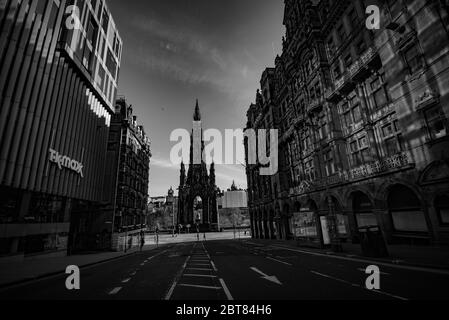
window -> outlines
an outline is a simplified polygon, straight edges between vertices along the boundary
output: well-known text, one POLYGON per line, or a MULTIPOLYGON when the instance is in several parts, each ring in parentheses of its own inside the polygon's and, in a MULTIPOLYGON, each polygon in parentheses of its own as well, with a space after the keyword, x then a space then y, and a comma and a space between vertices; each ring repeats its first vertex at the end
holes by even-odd
POLYGON ((353 107, 352 111, 354 122, 356 124, 362 121, 362 118, 360 106, 358 103, 355 107, 353 107))
POLYGON ((313 160, 314 159, 307 161, 305 165, 305 171, 306 179, 313 181, 315 178, 315 172, 313 160))
POLYGON ((357 44, 357 53, 358 55, 362 55, 367 49, 367 47, 365 42, 362 38, 357 44))
POLYGON ((385 150, 385 155, 389 157, 397 154, 403 150, 404 148, 403 144, 401 131, 399 127, 399 120, 394 120, 394 121, 385 125, 381 129, 381 134, 383 139, 383 143, 385 150))
POLYGON ((337 63, 334 68, 333 71, 333 72, 335 79, 338 79, 341 75, 341 71, 339 63, 337 61, 337 63))
POLYGON ((438 196, 435 202, 435 207, 438 215, 442 224, 447 225, 449 224, 449 196, 438 196))
POLYGON ((433 140, 438 139, 447 135, 448 129, 448 123, 446 118, 440 106, 438 105, 429 109, 424 112, 427 128, 431 139, 433 140))
POLYGON ((345 29, 343 24, 340 24, 337 29, 337 32, 339 36, 341 44, 343 42, 344 42, 345 37, 346 39, 346 34, 345 29))
POLYGON ((377 108, 380 108, 384 106, 388 103, 388 98, 384 87, 381 87, 381 88, 374 92, 373 96, 375 104, 377 108))
POLYGON ((399 232, 427 233, 428 229, 425 215, 421 208, 420 200, 416 196, 413 191, 406 187, 401 185, 399 185, 392 188, 388 197, 388 204, 393 224, 395 230, 399 232))
POLYGON ((350 67, 352 63, 352 57, 350 53, 349 53, 345 56, 344 61, 346 67, 350 67))
POLYGON ((359 18, 357 12, 355 8, 352 8, 348 15, 348 17, 350 21, 353 31, 357 31, 356 30, 359 24, 359 18))
POLYGON ((108 49, 107 57, 106 61, 106 65, 110 73, 114 79, 116 78, 117 66, 117 64, 113 55, 111 51, 108 49))
POLYGON ((109 21, 109 15, 105 7, 103 10, 102 24, 102 28, 105 33, 106 35, 108 31, 109 21))
POLYGON ((335 50, 335 46, 334 41, 332 36, 328 41, 328 49, 330 54, 332 55, 335 50))
POLYGON ((401 2, 397 0, 387 0, 388 8, 391 17, 394 21, 396 19, 401 11, 401 2))
POLYGON ((335 173, 335 166, 333 158, 333 154, 332 150, 330 150, 324 154, 325 169, 327 177, 334 175, 335 173))
POLYGON ((351 142, 350 145, 351 161, 353 166, 360 166, 370 161, 371 159, 371 153, 370 155, 368 140, 366 136, 363 137, 358 139, 351 142))
POLYGON ((424 60, 417 43, 414 43, 413 45, 408 48, 404 51, 404 58, 407 64, 411 74, 413 74, 420 70, 424 65, 424 60))

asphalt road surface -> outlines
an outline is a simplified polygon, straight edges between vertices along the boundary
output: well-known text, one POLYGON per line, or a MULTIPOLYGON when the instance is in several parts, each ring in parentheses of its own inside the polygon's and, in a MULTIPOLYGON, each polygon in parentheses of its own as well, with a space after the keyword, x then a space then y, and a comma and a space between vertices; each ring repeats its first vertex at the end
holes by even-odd
POLYGON ((151 251, 139 253, 116 260, 81 269, 80 290, 67 290, 65 284, 67 275, 63 274, 0 290, 0 300, 30 299, 45 300, 49 299, 64 300, 80 299, 123 300, 244 300, 382 300, 449 299, 449 272, 444 271, 377 263, 380 270, 380 290, 368 290, 364 284, 368 276, 365 272, 366 268, 374 263, 349 257, 337 257, 273 245, 264 245, 248 241, 237 241, 227 240, 168 245, 151 251))

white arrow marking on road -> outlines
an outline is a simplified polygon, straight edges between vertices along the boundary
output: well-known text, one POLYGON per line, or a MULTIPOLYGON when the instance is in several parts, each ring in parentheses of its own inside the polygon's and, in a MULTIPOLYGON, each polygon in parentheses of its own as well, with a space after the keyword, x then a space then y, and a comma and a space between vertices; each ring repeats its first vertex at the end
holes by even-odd
POLYGON ((269 276, 264 273, 256 268, 255 267, 251 267, 250 269, 261 275, 263 279, 264 279, 277 284, 282 285, 282 284, 278 279, 276 276, 269 276))

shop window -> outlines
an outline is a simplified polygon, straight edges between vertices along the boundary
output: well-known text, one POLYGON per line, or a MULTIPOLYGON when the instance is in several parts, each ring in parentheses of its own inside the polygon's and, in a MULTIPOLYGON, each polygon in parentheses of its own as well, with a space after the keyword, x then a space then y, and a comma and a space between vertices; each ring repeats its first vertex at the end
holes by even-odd
POLYGON ((440 221, 441 224, 445 225, 449 225, 449 196, 438 196, 435 202, 435 208, 439 217, 440 221))
POLYGON ((428 233, 428 228, 424 212, 422 211, 420 201, 410 189, 404 186, 400 185, 392 188, 388 197, 388 205, 394 229, 398 232, 415 233, 428 233))
POLYGON ((373 207, 371 202, 365 194, 361 192, 357 192, 352 195, 352 202, 354 214, 356 218, 357 226, 358 228, 370 226, 378 226, 377 218, 373 212, 373 207))
POLYGON ((444 114, 443 111, 439 105, 437 105, 424 111, 425 120, 427 129, 431 139, 435 140, 446 136, 449 128, 447 119, 444 114))

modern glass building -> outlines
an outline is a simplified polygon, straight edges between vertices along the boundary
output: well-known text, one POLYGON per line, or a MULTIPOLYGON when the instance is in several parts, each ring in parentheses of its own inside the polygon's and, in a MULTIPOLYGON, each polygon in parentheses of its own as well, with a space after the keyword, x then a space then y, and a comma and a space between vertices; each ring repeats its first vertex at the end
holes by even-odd
POLYGON ((101 0, 64 1, 46 0, 7 0, 0 3, 0 256, 19 257, 43 253, 62 254, 76 250, 107 247, 107 221, 103 229, 97 222, 105 198, 103 188, 107 144, 111 118, 113 114, 122 47, 122 42, 105 2, 101 0))

